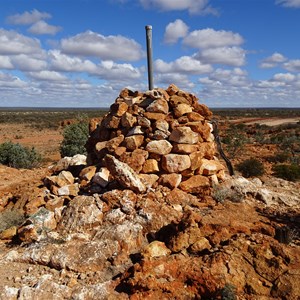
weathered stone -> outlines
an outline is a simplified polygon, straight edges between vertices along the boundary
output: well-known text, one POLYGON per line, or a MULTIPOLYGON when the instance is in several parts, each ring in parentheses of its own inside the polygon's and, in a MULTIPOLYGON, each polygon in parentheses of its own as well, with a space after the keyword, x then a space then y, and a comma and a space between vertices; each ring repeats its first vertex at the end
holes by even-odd
POLYGON ((132 152, 126 152, 123 154, 121 156, 119 160, 125 163, 130 167, 136 172, 139 173, 142 169, 142 167, 145 161, 148 157, 148 152, 144 150, 138 149, 137 149, 132 152))
POLYGON ((95 227, 101 225, 103 220, 103 216, 102 207, 103 205, 101 201, 92 196, 77 196, 72 200, 64 211, 60 222, 58 225, 58 230, 63 233, 81 232, 85 232, 91 230, 95 227))
POLYGON ((177 106, 182 103, 189 105, 189 101, 183 97, 181 96, 176 95, 172 95, 169 100, 169 102, 173 108, 177 106))
POLYGON ((138 116, 137 118, 137 122, 139 126, 146 128, 149 128, 151 125, 151 121, 145 117, 138 116))
POLYGON ((165 120, 157 120, 154 125, 155 127, 155 129, 160 130, 167 133, 169 130, 169 123, 165 120))
POLYGON ((114 152, 117 147, 122 143, 124 139, 124 135, 122 134, 118 135, 118 136, 113 138, 106 142, 105 147, 110 152, 114 152))
POLYGON ((147 119, 156 121, 157 120, 162 120, 166 118, 166 114, 162 113, 150 112, 145 112, 144 115, 144 117, 148 118, 147 119))
POLYGON ((207 121, 200 121, 198 122, 190 122, 185 125, 188 126, 193 130, 191 131, 193 131, 200 134, 204 141, 209 141, 210 136, 211 132, 211 128, 208 124, 207 121))
POLYGON ((119 127, 120 121, 121 120, 120 117, 115 116, 111 114, 109 114, 103 118, 102 124, 105 128, 110 129, 117 129, 119 127))
POLYGON ((143 143, 144 139, 144 136, 142 135, 131 135, 133 136, 129 136, 124 139, 124 144, 127 149, 131 151, 132 151, 139 148, 143 143))
POLYGON ((202 159, 201 162, 201 166, 200 164, 199 170, 196 171, 197 174, 202 175, 208 176, 210 175, 217 174, 219 171, 224 169, 224 167, 219 161, 213 160, 202 159))
POLYGON ((14 235, 15 237, 17 233, 17 228, 16 226, 12 226, 12 227, 6 229, 0 232, 0 239, 4 240, 8 240, 13 239, 14 235))
POLYGON ((121 146, 116 148, 114 154, 117 156, 115 157, 119 157, 126 152, 127 149, 125 148, 127 147, 121 146))
POLYGON ((211 249, 211 246, 208 240, 204 237, 200 237, 195 243, 190 246, 190 249, 192 253, 197 253, 202 252, 202 251, 211 249))
POLYGON ((172 131, 170 136, 169 139, 171 141, 181 144, 197 144, 199 141, 199 135, 195 132, 192 131, 190 127, 178 127, 172 131))
POLYGON ((111 111, 112 115, 114 115, 118 117, 120 117, 126 112, 128 108, 128 104, 127 104, 123 101, 121 102, 112 104, 110 108, 110 113, 111 111))
POLYGON ((140 179, 147 188, 151 188, 155 185, 159 178, 159 176, 155 174, 139 174, 139 177, 140 179))
POLYGON ((132 190, 138 192, 142 193, 146 191, 146 187, 145 186, 140 180, 138 176, 134 171, 132 168, 131 168, 126 164, 120 161, 114 157, 110 155, 106 155, 105 159, 107 168, 108 168, 111 173, 120 184, 124 187, 132 190))
POLYGON ((62 197, 58 197, 53 195, 53 198, 52 198, 46 202, 45 207, 47 209, 50 211, 54 212, 56 208, 59 208, 63 206, 64 204, 64 200, 66 200, 62 197))
POLYGON ((123 114, 121 120, 121 125, 126 128, 130 128, 134 126, 136 124, 137 120, 137 118, 131 114, 127 112, 123 114))
POLYGON ((167 154, 162 157, 162 166, 165 171, 169 173, 178 173, 186 169, 190 168, 191 164, 191 161, 188 155, 172 154, 167 154))
POLYGON ((176 117, 178 118, 188 113, 191 113, 192 112, 192 108, 189 104, 183 103, 179 103, 178 105, 173 108, 173 109, 175 116, 176 117))
POLYGON ((208 188, 209 188, 210 184, 208 177, 207 177, 200 175, 196 175, 191 177, 185 181, 182 181, 179 187, 181 189, 186 192, 191 193, 196 193, 203 192, 203 189, 208 188))
POLYGON ((206 119, 203 116, 196 112, 190 112, 186 114, 186 115, 189 120, 189 122, 196 122, 203 121, 206 119))
POLYGON ((109 177, 110 173, 108 169, 104 167, 102 167, 102 169, 101 167, 97 173, 96 172, 92 180, 92 182, 99 185, 103 188, 105 188, 109 182, 109 177))
POLYGON ((172 152, 175 153, 190 154, 198 151, 199 147, 198 144, 180 144, 174 143, 173 146, 172 152))
POLYGON ((142 168, 142 172, 145 173, 155 173, 159 171, 159 168, 157 160, 153 159, 150 159, 146 160, 142 168))
MULTIPOLYGON (((58 174, 58 178, 66 183, 63 185, 73 184, 74 182, 74 178, 71 172, 67 171, 62 171, 58 174)), ((61 184, 60 186, 62 186, 61 184)))
POLYGON ((57 194, 59 196, 77 196, 79 191, 79 184, 77 183, 74 184, 66 185, 59 188, 58 187, 57 194))
POLYGON ((82 180, 90 181, 92 179, 96 172, 96 166, 89 166, 81 170, 81 172, 79 174, 79 178, 82 180))
POLYGON ((143 135, 143 131, 141 130, 141 126, 136 126, 131 129, 130 130, 127 135, 127 137, 133 135, 143 135))
POLYGON ((163 140, 167 139, 170 134, 168 131, 166 134, 166 132, 159 130, 154 130, 156 131, 153 134, 152 136, 151 134, 151 138, 155 140, 163 140))
POLYGON ((142 250, 142 254, 144 258, 154 258, 164 256, 168 256, 171 252, 171 250, 167 248, 165 244, 163 242, 157 241, 153 241, 142 250))
POLYGON ((171 174, 163 174, 161 175, 159 180, 159 184, 169 187, 171 189, 177 188, 181 182, 182 178, 182 175, 180 174, 173 173, 171 174))
POLYGON ((166 91, 168 94, 169 95, 171 96, 176 94, 179 90, 179 89, 176 85, 173 84, 169 85, 169 86, 166 91))
POLYGON ((146 145, 146 149, 148 152, 157 154, 161 155, 165 155, 170 153, 172 149, 172 144, 165 140, 160 140, 156 141, 151 141, 146 145))

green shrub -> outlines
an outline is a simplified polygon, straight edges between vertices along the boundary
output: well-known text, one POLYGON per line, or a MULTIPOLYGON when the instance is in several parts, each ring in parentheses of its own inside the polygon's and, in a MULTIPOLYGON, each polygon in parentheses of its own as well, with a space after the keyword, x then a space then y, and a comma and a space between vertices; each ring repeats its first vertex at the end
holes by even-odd
POLYGON ((63 136, 63 140, 60 146, 60 153, 62 157, 69 156, 73 156, 77 154, 86 154, 86 150, 85 145, 89 136, 88 123, 86 120, 82 120, 77 123, 69 125, 64 129, 63 136))
POLYGON ((254 158, 251 158, 244 161, 237 166, 238 171, 240 171, 244 177, 248 178, 249 177, 256 176, 260 176, 264 174, 264 167, 262 163, 258 160, 254 158))
POLYGON ((15 144, 11 142, 7 142, 0 144, 0 163, 11 167, 18 168, 25 168, 30 169, 36 167, 37 167, 41 160, 41 155, 37 153, 33 146, 32 148, 25 147, 19 144, 15 144))
POLYGON ((300 166, 298 165, 293 164, 289 165, 287 164, 284 164, 280 165, 276 165, 272 167, 272 171, 274 172, 274 176, 290 181, 296 181, 300 179, 300 166))
POLYGON ((223 289, 222 289, 220 293, 221 295, 221 299, 224 300, 236 300, 237 298, 236 293, 236 289, 234 285, 230 284, 226 284, 223 289))
POLYGON ((24 222, 25 218, 21 211, 17 210, 6 210, 0 213, 0 232, 1 232, 13 226, 18 226, 24 222))
POLYGON ((289 155, 288 153, 284 152, 280 152, 278 153, 273 156, 268 157, 267 160, 272 163, 282 163, 288 161, 290 156, 289 155))

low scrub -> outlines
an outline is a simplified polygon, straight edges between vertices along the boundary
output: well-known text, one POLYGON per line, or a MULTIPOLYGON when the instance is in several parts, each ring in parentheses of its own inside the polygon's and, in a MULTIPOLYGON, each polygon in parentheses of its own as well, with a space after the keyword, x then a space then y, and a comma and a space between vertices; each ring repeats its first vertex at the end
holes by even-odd
POLYGON ((244 177, 249 178, 247 177, 259 176, 263 175, 265 171, 264 168, 263 164, 258 160, 254 158, 250 158, 237 165, 237 166, 238 171, 240 171, 244 177))
POLYGON ((69 125, 64 129, 63 136, 63 140, 60 146, 60 153, 62 157, 69 156, 69 157, 73 156, 77 154, 86 154, 86 150, 85 145, 87 141, 89 135, 88 124, 87 120, 81 120, 77 123, 69 125))
POLYGON ((37 153, 33 146, 32 148, 25 147, 17 143, 17 144, 10 142, 6 142, 1 144, 0 145, 0 163, 7 166, 15 168, 25 168, 30 169, 38 166, 41 161, 41 154, 37 153))
POLYGON ((282 164, 280 165, 276 165, 272 167, 273 172, 274 176, 290 181, 296 181, 300 179, 300 166, 295 164, 290 164, 292 165, 286 164, 282 164))
POLYGON ((24 222, 25 218, 21 211, 17 210, 6 210, 0 213, 0 232, 1 232, 13 226, 18 226, 24 222))

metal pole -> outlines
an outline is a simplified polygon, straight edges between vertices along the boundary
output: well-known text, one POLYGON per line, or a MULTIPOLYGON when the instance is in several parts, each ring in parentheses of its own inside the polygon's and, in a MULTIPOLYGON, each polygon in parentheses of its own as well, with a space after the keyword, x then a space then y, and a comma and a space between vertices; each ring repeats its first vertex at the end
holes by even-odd
POLYGON ((147 55, 148 73, 148 82, 149 90, 152 90, 153 88, 153 68, 152 49, 152 27, 151 25, 147 25, 146 27, 145 25, 146 33, 147 51, 147 55))

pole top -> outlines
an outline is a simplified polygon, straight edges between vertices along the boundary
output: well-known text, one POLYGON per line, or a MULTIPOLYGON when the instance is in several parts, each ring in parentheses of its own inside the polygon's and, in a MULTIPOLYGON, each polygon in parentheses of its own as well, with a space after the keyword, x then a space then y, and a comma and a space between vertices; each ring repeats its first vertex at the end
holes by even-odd
POLYGON ((147 25, 144 27, 148 30, 152 30, 152 25, 147 25))

